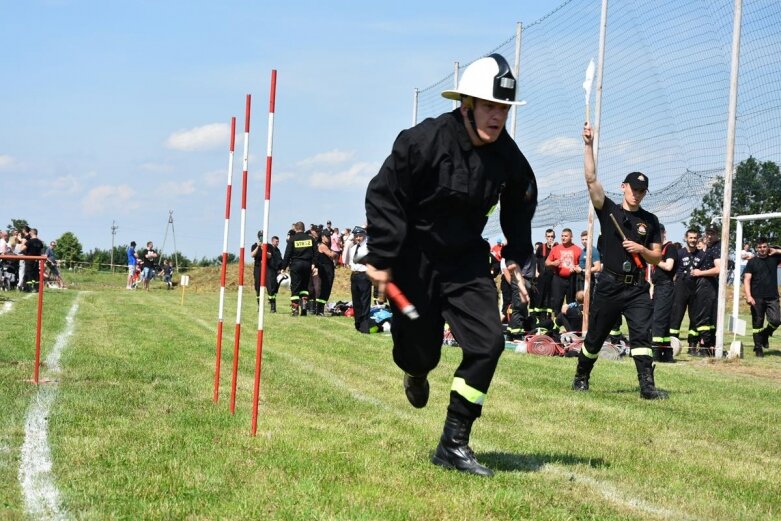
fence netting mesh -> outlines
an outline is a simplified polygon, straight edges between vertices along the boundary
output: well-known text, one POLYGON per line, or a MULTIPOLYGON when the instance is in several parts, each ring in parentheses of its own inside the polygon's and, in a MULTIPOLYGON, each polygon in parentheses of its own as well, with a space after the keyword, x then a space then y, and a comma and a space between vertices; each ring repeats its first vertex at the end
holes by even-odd
MULTIPOLYGON (((620 184, 627 172, 638 170, 649 174, 650 192, 642 205, 668 223, 686 220, 716 179, 723 175, 726 152, 734 0, 664 0, 657 2, 624 0, 609 3, 607 24, 599 147, 598 176, 609 196, 620 199, 620 184)), ((522 27, 518 97, 529 104, 518 109, 515 139, 535 170, 540 188, 540 203, 532 226, 539 228, 586 221, 588 200, 583 179, 581 130, 585 116, 583 83, 589 59, 598 59, 601 2, 593 0, 567 0, 545 17, 522 27)), ((742 12, 735 165, 751 155, 761 161, 781 161, 781 30, 781 3, 776 0, 744 0, 742 12)), ((440 91, 453 87, 455 74, 451 73, 418 92, 417 121, 452 110, 452 102, 440 97, 440 91)), ((494 51, 502 54, 512 66, 515 62, 516 36, 511 26, 508 38, 479 56, 457 57, 460 72, 473 61, 494 51)), ((486 226, 485 236, 499 234, 498 211, 486 226)), ((596 91, 596 83, 591 96, 592 122, 596 91)))

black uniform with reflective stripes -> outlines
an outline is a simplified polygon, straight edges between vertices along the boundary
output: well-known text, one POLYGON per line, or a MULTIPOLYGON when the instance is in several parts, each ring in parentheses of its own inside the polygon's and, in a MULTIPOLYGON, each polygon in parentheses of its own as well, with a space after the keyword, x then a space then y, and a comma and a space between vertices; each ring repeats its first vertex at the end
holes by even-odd
POLYGON ((310 233, 302 232, 297 232, 288 241, 282 265, 284 269, 289 267, 290 272, 291 302, 298 302, 300 298, 307 298, 309 293, 308 289, 315 249, 314 240, 310 233))
POLYGON ((466 418, 478 417, 504 344, 497 306, 496 290, 486 261, 490 247, 481 235, 487 220, 499 200, 501 204, 500 223, 507 241, 502 253, 507 262, 522 266, 531 254, 531 221, 537 201, 536 181, 528 162, 504 129, 496 142, 476 147, 471 143, 460 110, 454 110, 404 131, 397 137, 390 155, 369 184, 366 197, 369 242, 366 262, 380 269, 391 268, 395 282, 417 308, 421 318, 412 321, 395 307, 392 320, 393 356, 398 366, 410 375, 425 375, 439 363, 445 320, 464 354, 452 384, 449 411, 466 418))
POLYGON ((698 341, 699 334, 694 326, 696 310, 696 279, 691 276, 692 269, 699 269, 705 252, 695 248, 694 251, 689 251, 687 247, 683 247, 678 252, 678 265, 675 275, 673 304, 670 322, 670 335, 679 337, 684 314, 688 311, 689 316, 688 339, 688 347, 695 347, 698 341))
POLYGON ((749 260, 744 273, 751 274, 750 287, 752 297, 756 302, 751 308, 753 335, 756 350, 760 347, 767 347, 768 339, 781 323, 781 312, 779 308, 778 277, 778 268, 781 263, 781 257, 775 255, 762 258, 757 256, 749 260), (767 316, 768 325, 763 327, 765 316, 767 316))
MULTIPOLYGON (((507 332, 510 339, 521 339, 531 328, 528 304, 522 302, 520 290, 517 280, 513 276, 510 283, 512 311, 510 315, 507 332)), ((530 299, 533 298, 534 290, 532 282, 534 277, 535 269, 535 264, 533 258, 529 257, 521 271, 524 278, 524 284, 530 299)), ((503 276, 503 282, 506 282, 503 276)))
POLYGON ((531 304, 531 312, 535 314, 539 317, 552 315, 554 311, 551 304, 553 274, 553 268, 544 266, 546 261, 552 250, 553 246, 559 245, 555 241, 552 246, 548 246, 547 241, 536 249, 535 254, 539 275, 536 285, 537 289, 536 299, 531 304))
MULTIPOLYGON (((702 277, 696 277, 695 296, 695 309, 694 326, 699 335, 700 345, 711 353, 715 347, 715 334, 717 314, 717 304, 718 274, 710 276, 702 277)), ((707 270, 715 267, 715 260, 720 258, 721 241, 717 241, 712 245, 707 247, 704 253, 699 270, 707 270)))
MULTIPOLYGON (((662 246, 662 262, 672 259, 673 265, 670 271, 665 271, 658 266, 654 267, 651 279, 654 285, 653 302, 652 345, 659 349, 666 349, 670 348, 671 337, 670 330, 671 310, 673 305, 674 285, 673 280, 676 273, 679 261, 677 252, 670 241, 662 246)), ((672 361, 671 353, 659 353, 663 360, 672 361)))
MULTIPOLYGON (((281 268, 282 262, 282 256, 279 248, 268 242, 267 247, 267 254, 268 256, 266 270, 266 287, 269 301, 275 301, 279 286, 277 279, 277 274, 281 268)), ((260 280, 261 258, 262 252, 261 245, 254 243, 251 247, 251 251, 258 247, 258 251, 254 257, 254 267, 253 271, 256 295, 259 296, 260 288, 260 280)))
POLYGON ((622 314, 626 317, 629 329, 629 341, 633 356, 637 353, 651 356, 651 339, 650 328, 653 309, 645 276, 645 270, 639 268, 635 265, 631 255, 622 247, 622 240, 609 215, 614 216, 628 239, 648 248, 661 242, 659 223, 655 215, 641 208, 634 212, 627 211, 606 196, 601 209, 595 210, 601 225, 604 251, 601 257, 603 270, 596 284, 589 314, 589 325, 582 352, 588 358, 596 359, 604 341, 613 327, 618 317, 622 314))

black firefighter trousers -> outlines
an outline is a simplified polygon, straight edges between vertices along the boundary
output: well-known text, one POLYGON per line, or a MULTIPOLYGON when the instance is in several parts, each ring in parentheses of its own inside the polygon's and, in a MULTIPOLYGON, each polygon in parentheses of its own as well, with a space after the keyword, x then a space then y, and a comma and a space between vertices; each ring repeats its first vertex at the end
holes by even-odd
POLYGON ((311 262, 307 260, 293 260, 290 265, 290 277, 291 301, 294 305, 298 305, 300 299, 309 297, 309 293, 308 289, 311 275, 311 262))
POLYGON ((393 266, 394 281, 420 313, 419 319, 411 320, 393 305, 392 332, 394 361, 405 372, 414 376, 424 376, 438 365, 441 353, 445 320, 463 352, 462 360, 455 372, 447 412, 472 420, 479 416, 500 356, 504 349, 504 341, 496 299, 496 289, 481 252, 469 258, 462 257, 453 262, 433 262, 422 253, 407 250, 393 266))
POLYGON ((781 325, 781 312, 779 306, 779 298, 760 298, 755 298, 755 304, 751 306, 751 310, 753 333, 753 337, 755 344, 755 349, 766 344, 767 339, 765 335, 771 336, 776 329, 781 325), (763 327, 765 316, 767 316, 768 325, 763 327))
POLYGON ((661 348, 670 348, 671 344, 671 335, 670 331, 671 311, 673 306, 674 288, 673 283, 667 283, 654 285, 653 309, 652 342, 654 346, 661 348))
POLYGON ((623 314, 626 318, 629 330, 629 342, 632 356, 651 356, 651 328, 653 305, 650 297, 648 284, 641 280, 637 285, 627 284, 619 280, 611 273, 604 272, 599 278, 596 284, 589 314, 588 331, 584 342, 584 346, 590 358, 595 358, 619 317, 623 314))
POLYGON ((695 320, 696 303, 695 299, 696 293, 696 279, 689 276, 686 276, 681 278, 677 278, 674 283, 674 296, 670 324, 670 330, 671 336, 675 336, 680 338, 680 328, 682 324, 684 316, 688 310, 689 317, 688 338, 688 343, 689 347, 694 347, 698 344, 699 333, 694 326, 695 320))

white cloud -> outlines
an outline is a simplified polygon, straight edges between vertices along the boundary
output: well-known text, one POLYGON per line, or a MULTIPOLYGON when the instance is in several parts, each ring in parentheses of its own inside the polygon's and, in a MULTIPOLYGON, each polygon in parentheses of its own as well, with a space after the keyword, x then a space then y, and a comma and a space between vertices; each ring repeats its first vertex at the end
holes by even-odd
POLYGON ((17 161, 12 157, 13 156, 0 154, 0 169, 3 169, 8 168, 15 165, 17 161))
POLYGON ((154 173, 170 173, 173 169, 171 165, 154 163, 144 163, 139 166, 142 170, 154 173))
POLYGON ((309 158, 304 159, 298 162, 298 166, 306 167, 310 167, 322 165, 336 165, 350 160, 354 157, 355 153, 354 151, 344 151, 335 149, 330 151, 317 154, 309 158))
POLYGON ((309 178, 309 183, 312 188, 332 188, 338 190, 344 189, 346 187, 352 187, 356 186, 365 187, 370 179, 375 175, 379 167, 376 163, 359 162, 354 164, 347 169, 339 172, 317 172, 312 174, 309 178))
POLYGON ((103 185, 91 189, 88 193, 82 200, 82 211, 88 215, 94 215, 102 213, 107 210, 116 210, 125 211, 135 209, 139 206, 134 199, 136 192, 130 187, 126 185, 113 186, 107 185, 103 185))
POLYGON ((159 187, 158 192, 161 192, 166 195, 180 196, 192 194, 195 190, 195 184, 193 180, 187 180, 189 181, 177 182, 171 181, 164 183, 159 187))
POLYGON ((213 149, 224 145, 227 150, 229 135, 229 125, 222 123, 213 123, 186 130, 181 130, 173 133, 166 141, 166 146, 172 149, 186 151, 193 151, 213 149))
MULTIPOLYGON (((578 184, 572 184, 583 180, 583 169, 564 169, 555 171, 550 174, 542 176, 537 176, 538 191, 541 193, 553 192, 557 192, 563 187, 567 187, 571 190, 573 186, 577 186, 578 191, 581 188, 578 184)), ((585 184, 582 186, 585 188, 585 184)))
POLYGON ((71 195, 77 193, 81 190, 81 183, 75 176, 71 175, 59 177, 53 180, 42 183, 45 188, 43 195, 46 196, 54 196, 71 195))
POLYGON ((582 141, 574 138, 564 137, 556 137, 545 141, 538 147, 538 153, 547 156, 568 156, 582 151, 582 141))
MULTIPOLYGON (((203 173, 201 177, 206 185, 210 187, 226 186, 227 182, 227 170, 213 170, 203 173)), ((234 173, 234 179, 232 179, 232 183, 235 182, 235 171, 234 173)))

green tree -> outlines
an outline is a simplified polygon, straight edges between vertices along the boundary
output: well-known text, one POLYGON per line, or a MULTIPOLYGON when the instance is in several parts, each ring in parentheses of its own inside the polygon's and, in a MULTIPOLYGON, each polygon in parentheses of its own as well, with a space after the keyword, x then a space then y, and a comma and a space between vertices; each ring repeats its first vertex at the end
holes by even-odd
MULTIPOLYGON (((781 208, 781 178, 778 165, 771 161, 759 162, 753 157, 749 157, 737 166, 732 183, 732 192, 731 215, 736 216, 778 212, 781 208)), ((711 222, 720 222, 724 197, 724 177, 718 177, 710 191, 703 198, 702 207, 693 210, 689 221, 685 225, 703 230, 711 222)), ((779 242, 781 238, 781 219, 744 221, 743 230, 744 240, 753 244, 759 236, 767 236, 771 242, 779 242)), ((731 225, 730 244, 735 242, 735 228, 731 225)))
POLYGON ((7 226, 7 230, 9 233, 13 230, 21 230, 25 226, 29 226, 28 220, 23 219, 11 219, 11 223, 7 226))
POLYGON ((57 243, 56 252, 58 257, 66 268, 73 267, 76 263, 81 262, 83 254, 83 249, 81 244, 77 237, 71 232, 66 232, 57 239, 57 243))

